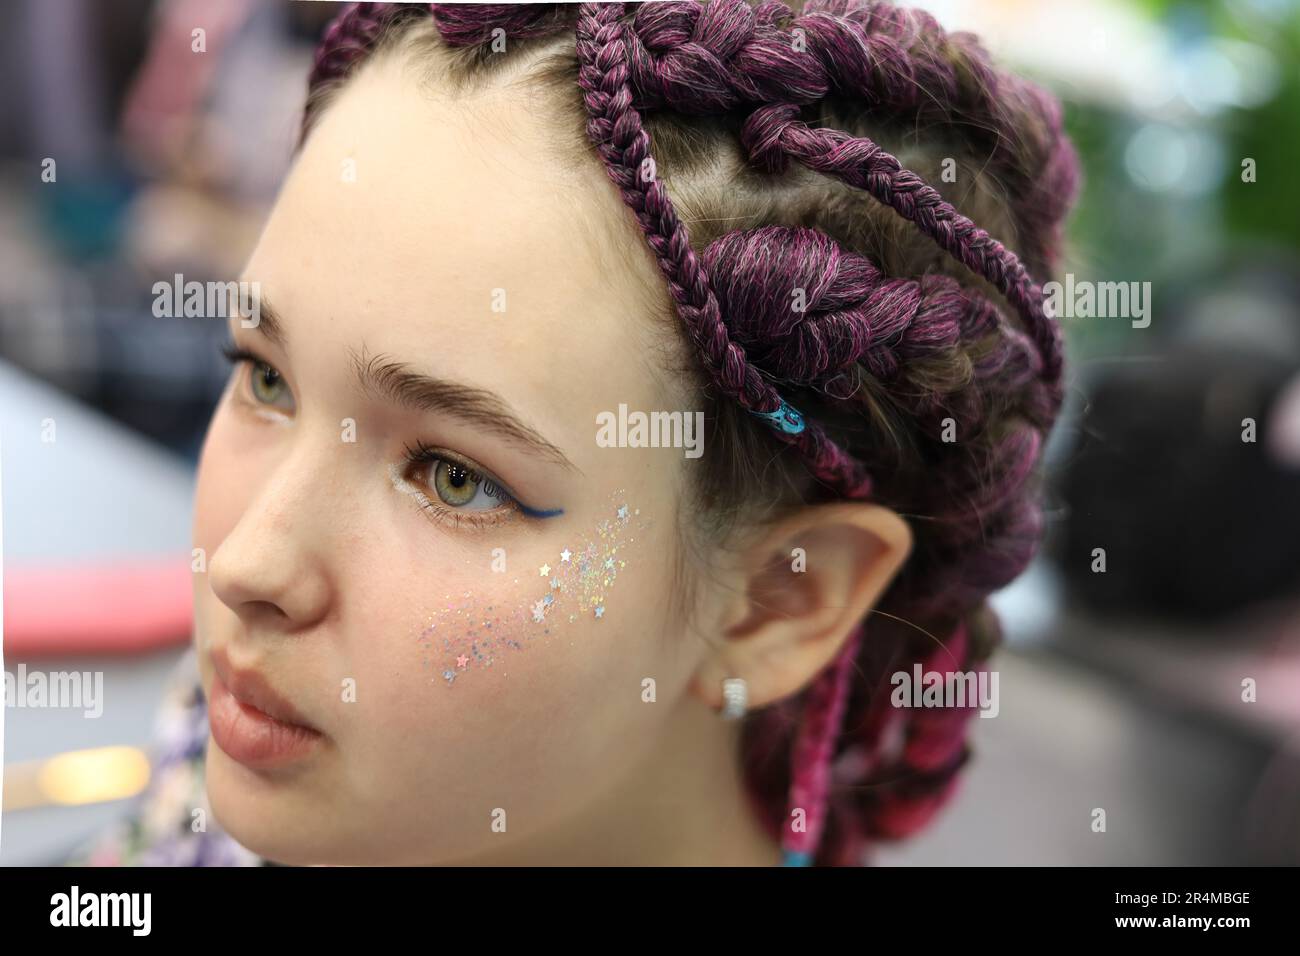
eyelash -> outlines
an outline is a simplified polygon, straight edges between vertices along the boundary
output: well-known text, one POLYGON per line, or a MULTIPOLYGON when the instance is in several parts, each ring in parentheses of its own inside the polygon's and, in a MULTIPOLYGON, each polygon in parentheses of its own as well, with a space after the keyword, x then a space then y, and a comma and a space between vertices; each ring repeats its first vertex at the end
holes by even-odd
MULTIPOLYGON (((485 492, 503 502, 504 507, 487 511, 461 511, 446 506, 417 487, 412 494, 421 508, 431 518, 455 528, 465 525, 477 529, 488 527, 520 515, 535 518, 550 517, 563 512, 558 510, 542 511, 525 506, 499 480, 471 461, 447 450, 438 448, 421 441, 404 447, 406 467, 432 467, 441 462, 456 465, 466 470, 475 484, 486 484, 485 492)), ((227 344, 221 352, 232 365, 248 365, 250 370, 260 366, 276 368, 249 349, 227 344)))

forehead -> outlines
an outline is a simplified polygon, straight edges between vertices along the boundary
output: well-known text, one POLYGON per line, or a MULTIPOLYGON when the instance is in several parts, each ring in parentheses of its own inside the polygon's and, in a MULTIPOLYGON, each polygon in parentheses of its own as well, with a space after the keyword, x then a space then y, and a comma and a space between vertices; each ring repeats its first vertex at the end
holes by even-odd
POLYGON ((422 75, 396 57, 385 57, 361 70, 325 108, 283 186, 248 270, 287 319, 292 350, 295 331, 312 322, 312 333, 420 364, 434 372, 498 391, 513 404, 547 406, 555 418, 570 418, 580 409, 585 434, 595 412, 620 401, 658 402, 671 384, 652 358, 672 329, 649 312, 668 303, 666 287, 638 230, 593 153, 583 161, 562 161, 544 117, 528 97, 493 90, 452 99, 416 79, 422 75))

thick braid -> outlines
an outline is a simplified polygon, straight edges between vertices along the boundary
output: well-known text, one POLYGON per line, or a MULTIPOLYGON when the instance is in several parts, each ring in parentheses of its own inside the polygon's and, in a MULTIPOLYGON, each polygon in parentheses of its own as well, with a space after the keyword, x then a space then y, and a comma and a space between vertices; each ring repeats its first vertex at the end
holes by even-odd
MULTIPOLYGON (((732 316, 732 335, 754 362, 773 378, 849 400, 856 388, 836 396, 831 386, 845 369, 863 368, 876 380, 890 385, 890 397, 923 424, 937 415, 952 415, 964 439, 962 445, 937 444, 939 453, 960 457, 979 445, 988 400, 1023 401, 1023 413, 1040 428, 1050 427, 1052 413, 1041 378, 1041 357, 1031 341, 1006 323, 996 306, 944 275, 928 275, 918 280, 888 278, 867 258, 845 250, 824 233, 801 227, 766 226, 725 234, 707 247, 702 255, 724 314, 732 316), (942 396, 902 380, 918 360, 960 349, 963 343, 989 339, 998 345, 971 363, 972 382, 957 395, 942 396), (791 292, 798 289, 808 296, 805 310, 791 309, 791 292)), ((1031 555, 1037 529, 1015 533, 1022 511, 1034 519, 1038 511, 1022 504, 1024 485, 1039 454, 1037 431, 1018 431, 996 444, 988 460, 1006 462, 1002 484, 961 487, 945 482, 938 498, 949 494, 961 510, 946 516, 948 549, 964 551, 964 558, 916 572, 928 589, 919 595, 904 591, 886 613, 944 617, 974 604, 1020 571, 1031 555), (1009 506, 1012 519, 1000 517, 1009 506)), ((905 728, 908 744, 872 791, 873 830, 856 834, 836 833, 829 853, 842 843, 847 863, 854 847, 867 837, 900 836, 926 821, 948 796, 967 753, 963 745, 969 710, 909 713, 905 728)), ((857 671, 858 635, 807 692, 792 748, 787 811, 804 810, 807 830, 794 830, 788 817, 781 833, 790 863, 808 862, 817 847, 831 785, 830 758, 857 671)), ((948 639, 924 659, 924 670, 974 669, 961 621, 948 639)), ((877 687, 864 707, 875 716, 853 732, 875 741, 904 718, 888 706, 889 687, 877 687)), ((985 468, 956 468, 951 473, 983 475, 985 468)), ((758 729, 759 737, 777 734, 776 726, 758 729)), ((863 624, 874 635, 877 624, 863 624)))
MULTIPOLYGON (((752 5, 742 0, 712 0, 708 3, 678 2, 643 4, 637 9, 629 41, 631 74, 638 109, 667 108, 683 113, 708 115, 775 102, 813 104, 833 91, 894 107, 916 104, 923 94, 913 62, 892 35, 867 32, 861 25, 841 16, 814 12, 793 19, 787 4, 772 0, 752 5), (802 31, 804 43, 801 49, 793 41, 795 28, 802 31)), ((941 89, 952 85, 952 76, 944 77, 941 89)))
MULTIPOLYGON (((774 413, 785 403, 731 338, 706 274, 690 244, 688 231, 678 218, 660 178, 644 174, 651 164, 650 143, 639 113, 631 107, 632 96, 628 84, 623 3, 582 4, 578 15, 576 48, 580 65, 579 81, 590 118, 587 129, 609 175, 636 216, 666 278, 677 309, 708 370, 723 390, 748 410, 766 414, 774 413)), ((861 465, 826 437, 819 425, 807 422, 799 433, 774 432, 783 440, 798 447, 813 474, 844 497, 865 497, 870 491, 870 479, 861 465)))
MULTIPOLYGON (((860 23, 813 12, 793 22, 808 31, 810 56, 794 52, 789 36, 776 25, 785 6, 775 0, 755 8, 741 0, 714 0, 710 4, 669 3, 640 8, 627 42, 631 50, 631 72, 642 106, 666 105, 681 112, 714 114, 753 102, 763 103, 745 122, 741 140, 753 162, 770 172, 784 172, 790 158, 863 189, 913 223, 951 255, 993 284, 1018 310, 1043 354, 1045 379, 1053 384, 1059 379, 1063 360, 1059 328, 1044 314, 1042 293, 1016 256, 959 212, 927 183, 870 140, 831 129, 813 130, 798 120, 800 103, 819 101, 830 88, 870 97, 877 87, 895 100, 918 88, 911 63, 891 36, 865 33, 860 23), (649 54, 646 43, 666 48, 659 60, 649 54), (880 77, 899 82, 877 84, 880 77)), ((994 78, 974 88, 996 88, 994 78)))
MULTIPOLYGON (((1054 411, 1048 390, 1041 385, 1042 359, 1032 341, 1006 321, 995 305, 950 277, 936 274, 915 279, 887 277, 867 258, 847 250, 821 231, 800 227, 766 226, 726 233, 704 249, 703 262, 733 340, 743 348, 749 360, 774 381, 812 388, 834 398, 849 399, 857 392, 859 367, 884 384, 892 382, 910 363, 995 333, 1001 346, 981 358, 971 371, 983 391, 1024 397, 1026 415, 1042 427, 1049 427, 1054 411), (793 308, 796 292, 804 295, 803 309, 793 308)), ((980 407, 946 408, 932 392, 899 390, 897 399, 922 421, 942 410, 954 414, 960 433, 969 439, 979 427, 980 407)), ((976 398, 979 390, 969 389, 969 398, 976 398)))

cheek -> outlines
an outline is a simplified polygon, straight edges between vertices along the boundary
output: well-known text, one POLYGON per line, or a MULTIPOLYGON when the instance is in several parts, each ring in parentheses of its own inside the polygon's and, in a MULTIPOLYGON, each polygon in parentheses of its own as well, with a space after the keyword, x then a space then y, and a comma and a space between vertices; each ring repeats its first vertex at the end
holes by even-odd
POLYGON ((357 688, 374 688, 345 732, 358 738, 344 743, 357 761, 351 777, 365 792, 364 802, 409 808, 424 803, 437 820, 430 823, 446 834, 449 815, 466 815, 462 825, 472 827, 498 806, 519 808, 525 830, 574 809, 590 796, 592 779, 609 779, 638 757, 636 742, 656 739, 651 726, 669 713, 671 696, 687 685, 691 665, 666 638, 670 543, 631 506, 621 520, 615 505, 580 534, 549 533, 496 554, 485 542, 469 560, 448 560, 437 572, 396 587, 382 576, 352 579, 360 619, 344 629, 353 643, 344 656, 360 673, 357 688), (659 707, 643 700, 643 680, 654 679, 659 707))

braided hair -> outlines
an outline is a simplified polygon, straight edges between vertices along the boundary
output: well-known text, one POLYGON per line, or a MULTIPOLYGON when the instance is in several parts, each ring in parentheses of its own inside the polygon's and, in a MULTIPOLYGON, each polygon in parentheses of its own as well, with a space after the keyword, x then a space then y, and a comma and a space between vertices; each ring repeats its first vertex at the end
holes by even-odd
POLYGON ((1035 472, 1063 397, 1063 347, 1039 285, 1056 264, 1062 223, 1077 190, 1078 164, 1056 101, 1036 86, 995 70, 974 36, 947 33, 927 14, 872 0, 689 0, 685 2, 548 4, 351 4, 330 24, 317 51, 301 138, 330 97, 366 57, 389 45, 436 46, 453 66, 451 77, 466 85, 523 48, 538 52, 530 79, 569 106, 577 145, 595 149, 666 278, 665 317, 685 333, 691 374, 714 435, 694 484, 702 526, 720 539, 735 521, 799 504, 838 499, 873 499, 906 516, 914 529, 914 550, 876 609, 852 633, 835 659, 800 694, 747 715, 742 735, 744 771, 755 810, 793 863, 854 864, 875 841, 905 837, 922 828, 951 794, 970 752, 966 737, 972 707, 909 711, 889 706, 889 674, 918 663, 924 672, 981 669, 1001 634, 986 597, 1018 576, 1036 552, 1043 527, 1035 472))

